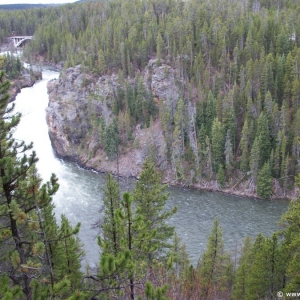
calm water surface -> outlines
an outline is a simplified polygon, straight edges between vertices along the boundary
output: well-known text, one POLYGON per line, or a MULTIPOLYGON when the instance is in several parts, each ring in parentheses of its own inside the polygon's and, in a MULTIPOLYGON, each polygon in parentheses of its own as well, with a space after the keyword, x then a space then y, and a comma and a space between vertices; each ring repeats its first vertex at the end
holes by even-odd
MULTIPOLYGON (((48 135, 47 125, 45 119, 45 109, 48 104, 48 98, 46 86, 48 81, 59 76, 58 72, 43 70, 43 79, 30 88, 24 88, 15 100, 16 110, 22 113, 21 123, 15 133, 15 137, 28 143, 33 141, 35 150, 39 159, 38 166, 39 172, 44 180, 49 180, 51 173, 55 173, 59 178, 60 188, 58 192, 54 197, 56 215, 59 221, 61 214, 65 214, 73 225, 81 221, 80 237, 86 252, 86 262, 93 266, 99 261, 99 249, 96 241, 97 231, 90 227, 100 217, 99 210, 102 204, 102 189, 105 183, 105 176, 97 173, 80 168, 72 162, 66 162, 55 157, 48 135)), ((196 264, 201 254, 205 250, 207 237, 215 217, 218 217, 223 228, 226 249, 234 252, 247 235, 254 236, 261 232, 268 236, 274 231, 278 229, 277 223, 282 213, 286 211, 288 202, 284 201, 265 201, 231 196, 220 193, 216 193, 171 187, 169 190, 171 194, 167 204, 168 208, 178 205, 178 213, 168 222, 175 226, 178 234, 185 243, 192 263, 196 264)), ((130 189, 135 183, 131 180, 121 179, 122 190, 130 189)))

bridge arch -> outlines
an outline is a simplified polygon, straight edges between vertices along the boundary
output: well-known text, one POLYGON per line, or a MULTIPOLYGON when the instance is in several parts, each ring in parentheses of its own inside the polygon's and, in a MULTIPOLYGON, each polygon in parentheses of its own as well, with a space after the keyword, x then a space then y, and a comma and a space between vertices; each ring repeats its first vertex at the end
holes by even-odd
POLYGON ((12 41, 14 45, 15 48, 19 47, 27 40, 32 40, 33 38, 33 36, 14 36, 7 38, 12 41))

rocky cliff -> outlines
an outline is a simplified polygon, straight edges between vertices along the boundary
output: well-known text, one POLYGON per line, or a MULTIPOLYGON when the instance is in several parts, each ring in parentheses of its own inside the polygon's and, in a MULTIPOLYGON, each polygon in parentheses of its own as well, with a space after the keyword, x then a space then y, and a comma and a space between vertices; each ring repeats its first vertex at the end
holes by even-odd
MULTIPOLYGON (((122 176, 132 176, 137 177, 141 169, 143 162, 148 155, 154 153, 158 165, 168 173, 166 143, 159 119, 151 123, 150 128, 141 128, 139 123, 133 128, 130 141, 120 147, 118 159, 109 160, 103 148, 99 131, 99 121, 102 120, 106 126, 110 124, 113 116, 113 99, 118 89, 123 89, 125 83, 121 85, 116 74, 97 77, 84 72, 80 65, 65 71, 58 80, 54 80, 48 83, 49 105, 46 111, 46 115, 50 138, 54 149, 58 156, 76 161, 83 166, 103 172, 109 171, 122 176)), ((155 61, 150 61, 148 66, 141 74, 146 89, 154 94, 157 104, 160 100, 174 112, 179 96, 178 88, 175 83, 175 71, 168 65, 155 66, 155 61)), ((134 79, 128 79, 125 84, 134 84, 134 79)))
MULTIPOLYGON (((148 156, 152 156, 163 175, 164 182, 171 184, 213 190, 221 190, 227 193, 253 197, 257 196, 250 177, 238 172, 222 189, 216 180, 215 175, 209 176, 206 164, 202 164, 202 169, 198 167, 201 162, 199 147, 195 130, 195 120, 196 110, 193 103, 188 101, 183 109, 185 112, 178 110, 180 106, 180 87, 182 83, 178 74, 173 68, 165 64, 157 66, 155 60, 151 60, 146 68, 137 75, 142 81, 145 89, 155 100, 156 108, 160 110, 159 115, 150 122, 150 126, 146 126, 141 122, 132 121, 132 115, 127 121, 124 111, 124 104, 117 117, 115 110, 117 94, 124 100, 126 86, 134 86, 137 92, 137 78, 124 78, 116 74, 97 76, 87 72, 80 66, 73 67, 62 72, 59 79, 48 82, 49 103, 46 114, 50 137, 54 150, 59 157, 75 161, 84 167, 103 172, 109 171, 120 176, 127 176, 138 177, 144 161, 148 156), (111 159, 104 150, 103 129, 112 123, 113 119, 117 120, 121 141, 117 157, 111 159), (176 118, 180 120, 180 114, 188 115, 188 121, 185 125, 185 138, 176 128, 176 118), (183 148, 176 140, 176 133, 179 142, 188 139, 188 143, 184 145, 186 154, 176 152, 183 148), (121 140, 124 133, 128 138, 121 140), (165 115, 163 111, 168 111, 165 115)), ((273 181, 273 198, 291 198, 295 196, 294 191, 284 192, 277 180, 273 181)))

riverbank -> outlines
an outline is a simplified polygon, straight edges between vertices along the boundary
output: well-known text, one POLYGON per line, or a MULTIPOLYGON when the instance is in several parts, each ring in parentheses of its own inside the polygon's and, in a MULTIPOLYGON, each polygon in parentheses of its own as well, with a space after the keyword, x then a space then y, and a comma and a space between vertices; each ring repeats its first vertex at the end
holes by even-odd
MULTIPOLYGON (((14 66, 15 67, 9 66, 13 70, 12 74, 8 73, 6 74, 7 78, 10 82, 10 87, 9 91, 10 98, 10 102, 14 101, 16 97, 21 91, 21 89, 33 86, 37 81, 42 79, 42 72, 37 70, 29 69, 26 67, 19 65, 18 67, 14 66)), ((9 44, 2 44, 0 48, 0 55, 9 55, 10 59, 8 63, 4 60, 6 64, 10 64, 15 62, 20 55, 20 52, 9 51, 9 44)), ((2 65, 3 69, 7 71, 7 65, 2 65)), ((19 61, 17 63, 21 64, 19 61)))
POLYGON ((11 84, 9 91, 10 97, 10 102, 15 100, 16 96, 20 93, 22 88, 32 87, 36 82, 37 81, 42 79, 42 72, 38 71, 34 71, 26 69, 24 69, 18 78, 10 80, 10 84, 11 84))
MULTIPOLYGON (((235 179, 235 183, 230 188, 229 184, 222 189, 216 180, 207 181, 202 179, 201 182, 195 183, 187 183, 177 182, 173 180, 168 180, 165 172, 161 172, 163 177, 162 183, 169 186, 193 190, 215 192, 222 193, 222 194, 254 199, 269 200, 291 200, 296 199, 299 194, 295 189, 284 192, 279 183, 277 179, 273 179, 273 185, 272 189, 273 193, 269 199, 264 199, 260 198, 254 190, 249 188, 251 184, 251 180, 250 178, 244 181, 237 185, 236 183, 240 181, 235 179)), ((117 161, 110 162, 111 167, 106 167, 110 164, 107 164, 105 168, 100 166, 95 166, 92 162, 88 160, 84 160, 68 156, 69 157, 62 157, 57 154, 54 147, 53 149, 55 153, 58 158, 63 160, 75 163, 78 167, 85 170, 89 170, 99 174, 105 174, 109 172, 115 176, 124 179, 130 179, 139 180, 139 172, 135 171, 136 175, 121 172, 125 168, 119 161, 119 173, 118 170, 117 161)))

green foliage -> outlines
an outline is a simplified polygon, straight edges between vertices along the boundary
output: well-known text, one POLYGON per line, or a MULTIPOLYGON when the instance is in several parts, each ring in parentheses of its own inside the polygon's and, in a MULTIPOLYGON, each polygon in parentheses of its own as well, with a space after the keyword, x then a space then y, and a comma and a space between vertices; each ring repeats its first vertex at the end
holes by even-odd
POLYGON ((121 245, 121 240, 123 232, 123 227, 124 225, 118 216, 118 212, 120 209, 120 190, 118 184, 109 172, 106 177, 106 188, 104 189, 104 193, 105 197, 103 199, 104 211, 104 215, 103 220, 100 225, 101 231, 101 241, 103 252, 112 253, 116 256, 119 253, 121 245))
POLYGON ((257 179, 257 195, 263 198, 268 198, 271 196, 272 182, 273 182, 271 174, 270 166, 269 162, 266 162, 261 169, 258 174, 257 179))
POLYGON ((144 224, 149 224, 147 225, 149 232, 155 233, 155 236, 143 245, 142 257, 150 264, 154 258, 159 258, 170 246, 168 240, 174 235, 174 227, 167 224, 167 220, 176 213, 177 207, 175 207, 169 211, 165 211, 164 208, 169 195, 166 191, 166 186, 161 184, 161 177, 155 167, 154 163, 148 159, 144 163, 142 171, 133 191, 133 198, 138 213, 144 224))
MULTIPOLYGON (((176 208, 165 212, 164 207, 169 195, 166 191, 166 186, 161 184, 161 178, 150 160, 146 160, 139 180, 136 184, 132 194, 125 192, 120 200, 119 186, 109 173, 107 176, 106 183, 105 196, 103 200, 104 204, 104 216, 103 221, 100 225, 102 233, 98 240, 99 245, 102 249, 100 260, 100 271, 99 275, 102 280, 102 285, 109 290, 108 295, 112 298, 114 294, 120 296, 124 287, 128 286, 128 297, 134 299, 138 290, 136 287, 139 286, 148 275, 149 270, 155 270, 163 266, 167 266, 167 258, 173 255, 169 253, 171 246, 169 239, 173 237, 174 231, 174 227, 167 225, 167 219, 176 212, 176 208)), ((165 299, 166 287, 159 286, 154 289, 149 289, 147 297, 159 297, 156 299, 165 299)), ((177 253, 176 263, 181 264, 177 253)))
POLYGON ((211 145, 213 161, 213 169, 217 172, 219 164, 224 165, 224 158, 225 138, 225 134, 224 129, 221 123, 216 119, 215 118, 212 128, 212 141, 211 145))
POLYGON ((234 299, 261 299, 270 297, 278 291, 283 290, 285 283, 286 254, 283 247, 282 243, 278 241, 277 235, 275 234, 270 238, 265 238, 260 233, 253 244, 249 243, 249 239, 245 242, 242 255, 239 266, 236 273, 236 278, 233 295, 234 295, 234 299))
POLYGON ((59 230, 54 218, 52 197, 58 189, 57 177, 53 174, 48 182, 42 184, 42 180, 38 175, 35 165, 37 159, 34 151, 28 156, 28 151, 32 149, 32 145, 26 145, 21 141, 14 141, 12 133, 20 121, 20 114, 13 115, 13 106, 8 106, 9 97, 7 93, 9 86, 9 82, 4 80, 4 73, 0 71, 0 170, 0 192, 2 196, 0 221, 2 225, 0 231, 1 254, 1 272, 8 276, 3 278, 3 288, 0 292, 8 299, 13 296, 17 299, 45 299, 50 295, 57 295, 68 297, 78 285, 82 275, 80 271, 79 250, 72 235, 78 233, 79 227, 72 230, 66 218, 62 216, 62 224, 59 230), (17 285, 8 291, 6 278, 10 278, 11 282, 7 284, 17 285), (22 296, 20 296, 18 286, 22 288, 22 296), (71 280, 66 279, 67 275, 71 280))
POLYGON ((20 286, 16 286, 14 287, 10 286, 8 277, 6 274, 2 274, 0 278, 0 298, 4 300, 18 300, 25 299, 25 298, 24 294, 23 294, 20 286))
POLYGON ((23 69, 23 67, 19 57, 15 57, 13 54, 9 54, 8 52, 8 54, 1 56, 0 57, 0 70, 6 71, 5 72, 6 76, 10 79, 15 79, 19 77, 20 75, 20 73, 23 69))
POLYGON ((300 276, 299 269, 300 261, 300 257, 299 255, 300 251, 299 247, 300 235, 299 225, 300 219, 300 204, 299 197, 295 200, 290 202, 288 209, 282 216, 282 222, 285 227, 283 231, 284 241, 284 250, 286 253, 288 258, 286 264, 286 277, 287 283, 285 287, 286 292, 291 290, 296 292, 300 292, 300 286, 299 282, 300 276))
POLYGON ((224 169, 222 165, 223 164, 219 164, 219 166, 217 176, 217 180, 221 187, 224 187, 225 181, 225 174, 224 169))
POLYGON ((102 136, 103 143, 103 147, 109 159, 114 159, 117 157, 118 153, 119 141, 120 143, 119 137, 118 128, 116 120, 114 119, 109 125, 104 128, 103 137, 102 136))
POLYGON ((147 297, 144 299, 151 300, 167 300, 170 298, 165 297, 165 295, 167 291, 167 285, 165 285, 162 287, 154 288, 152 284, 148 281, 146 283, 145 296, 147 297))
MULTIPOLYGON (((289 175, 295 175, 300 166, 286 163, 287 155, 291 161, 300 161, 296 142, 299 135, 296 115, 300 101, 298 68, 299 64, 299 27, 297 21, 297 0, 284 0, 278 5, 273 1, 260 1, 259 6, 251 0, 247 5, 242 1, 218 3, 205 0, 199 4, 196 0, 183 2, 162 0, 158 3, 143 1, 115 0, 96 3, 79 2, 75 4, 34 10, 0 12, 1 27, 0 40, 14 32, 26 35, 34 35, 35 39, 25 45, 24 54, 29 62, 40 55, 52 62, 65 62, 66 68, 80 64, 96 76, 118 74, 118 84, 113 89, 112 109, 119 126, 120 140, 114 130, 107 126, 102 143, 110 160, 116 158, 116 145, 128 142, 119 118, 127 114, 127 133, 138 124, 143 128, 149 127, 151 115, 155 120, 157 110, 153 96, 162 108, 159 116, 167 145, 167 164, 171 162, 176 181, 187 183, 194 177, 197 182, 202 176, 211 178, 211 162, 214 173, 217 173, 220 162, 225 168, 227 178, 232 178, 241 171, 245 173, 251 170, 254 183, 259 170, 250 156, 256 137, 260 152, 259 165, 271 160, 272 149, 275 160, 271 175, 280 179, 281 169, 289 175), (286 139, 285 154, 275 150, 281 142, 277 134, 281 130, 286 139), (177 94, 184 104, 184 110, 180 110, 184 122, 179 122, 175 112, 181 104, 177 94), (206 153, 206 135, 210 138, 212 156, 206 153), (188 173, 194 161, 196 170, 203 170, 193 177, 188 173), (230 140, 227 144, 225 158, 223 141, 229 134, 230 140), (188 161, 189 144, 195 156, 188 161), (228 164, 229 151, 232 155, 234 164, 228 164), (167 89, 174 83, 177 87, 174 92, 167 89), (196 111, 189 110, 191 106, 196 107, 196 111), (153 86, 153 79, 160 83, 153 86), (221 123, 216 126, 215 119, 221 123), (163 77, 159 76, 163 69, 163 77)), ((280 182, 286 192, 290 179, 280 182)), ((18 70, 20 63, 11 64, 11 70, 18 70)))
POLYGON ((233 277, 233 265, 229 255, 224 249, 224 243, 222 231, 218 218, 215 218, 214 223, 212 227, 210 235, 208 237, 208 242, 206 251, 202 255, 198 263, 198 269, 200 276, 203 288, 202 292, 204 298, 208 298, 208 295, 215 289, 221 288, 225 295, 231 288, 233 277))

